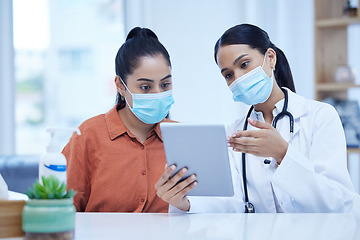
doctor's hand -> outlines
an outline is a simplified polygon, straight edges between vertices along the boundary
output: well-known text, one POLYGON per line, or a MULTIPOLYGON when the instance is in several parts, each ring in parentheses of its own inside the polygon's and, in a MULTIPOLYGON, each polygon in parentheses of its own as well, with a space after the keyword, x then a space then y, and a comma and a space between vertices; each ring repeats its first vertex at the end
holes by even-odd
POLYGON ((186 195, 189 191, 193 189, 197 184, 196 180, 196 176, 194 174, 190 176, 184 180, 180 182, 179 181, 187 172, 187 168, 183 168, 179 171, 172 177, 170 178, 171 174, 175 172, 177 166, 173 165, 167 168, 166 168, 164 173, 155 185, 157 191, 157 195, 163 200, 167 202, 177 208, 183 211, 189 211, 190 207, 190 203, 186 195))
POLYGON ((252 130, 240 131, 236 132, 230 137, 228 137, 228 143, 231 148, 235 151, 252 154, 256 156, 265 157, 273 157, 279 165, 284 157, 286 153, 288 147, 288 143, 284 140, 278 131, 268 123, 261 122, 250 118, 248 118, 248 122, 253 126, 261 130, 252 130))

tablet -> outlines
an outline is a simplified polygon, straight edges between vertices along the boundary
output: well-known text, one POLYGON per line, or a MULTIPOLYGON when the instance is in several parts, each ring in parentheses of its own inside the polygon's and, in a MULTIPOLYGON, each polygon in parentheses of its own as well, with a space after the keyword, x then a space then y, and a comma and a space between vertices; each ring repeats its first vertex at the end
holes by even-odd
POLYGON ((189 196, 234 196, 232 179, 225 130, 224 125, 214 124, 173 123, 160 123, 161 132, 168 166, 175 164, 177 167, 177 171, 184 167, 188 167, 188 173, 184 178, 188 177, 192 174, 196 174, 198 185, 187 194, 189 196))

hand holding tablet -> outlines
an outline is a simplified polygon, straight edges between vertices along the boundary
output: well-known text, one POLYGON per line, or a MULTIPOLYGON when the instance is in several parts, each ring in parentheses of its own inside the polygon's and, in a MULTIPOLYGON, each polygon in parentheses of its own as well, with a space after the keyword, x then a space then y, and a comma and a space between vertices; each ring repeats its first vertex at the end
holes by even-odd
POLYGON ((184 211, 189 211, 190 207, 190 203, 186 195, 189 191, 193 189, 197 184, 195 175, 191 175, 184 180, 179 182, 184 176, 188 172, 187 168, 183 168, 178 171, 175 165, 173 165, 165 169, 165 171, 155 186, 158 196, 165 201, 177 208, 184 211), (170 178, 171 174, 173 176, 170 178))

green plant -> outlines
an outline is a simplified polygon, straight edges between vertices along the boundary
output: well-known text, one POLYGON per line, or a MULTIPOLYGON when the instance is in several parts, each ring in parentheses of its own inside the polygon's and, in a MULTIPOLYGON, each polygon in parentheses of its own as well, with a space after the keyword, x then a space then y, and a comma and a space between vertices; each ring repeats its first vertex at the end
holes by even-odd
POLYGON ((42 184, 37 180, 35 184, 34 183, 33 188, 28 187, 30 188, 29 189, 25 194, 31 199, 58 199, 69 198, 73 197, 76 193, 73 189, 66 191, 66 184, 62 182, 61 184, 57 177, 51 175, 47 177, 42 177, 42 180, 43 184, 42 184))

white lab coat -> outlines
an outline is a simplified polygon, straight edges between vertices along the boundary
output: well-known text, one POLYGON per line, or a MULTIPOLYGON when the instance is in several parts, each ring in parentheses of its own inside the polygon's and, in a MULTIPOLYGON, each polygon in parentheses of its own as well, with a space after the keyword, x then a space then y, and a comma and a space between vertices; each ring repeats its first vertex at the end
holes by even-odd
MULTIPOLYGON (((294 131, 293 140, 289 145, 285 157, 279 167, 273 158, 270 164, 264 164, 264 158, 246 154, 246 165, 249 201, 254 205, 256 213, 269 212, 289 212, 293 213, 316 212, 351 212, 355 201, 359 201, 360 197, 354 190, 347 168, 346 142, 341 122, 335 109, 330 105, 312 100, 306 99, 288 90, 288 111, 294 116, 294 131)), ((229 150, 235 195, 231 197, 197 197, 189 196, 190 206, 190 213, 217 212, 244 212, 244 199, 242 179, 242 168, 241 153, 229 150)), ((290 136, 289 118, 286 116, 277 122, 277 129, 285 140, 289 142, 290 136)), ((227 136, 243 128, 245 117, 236 121, 227 128, 227 136)), ((275 104, 273 112, 274 117, 282 110, 284 99, 275 104)), ((263 113, 252 111, 251 118, 264 122, 263 113)), ((176 208, 170 206, 170 212, 180 212, 176 208)), ((248 124, 248 130, 255 128, 248 124)))

